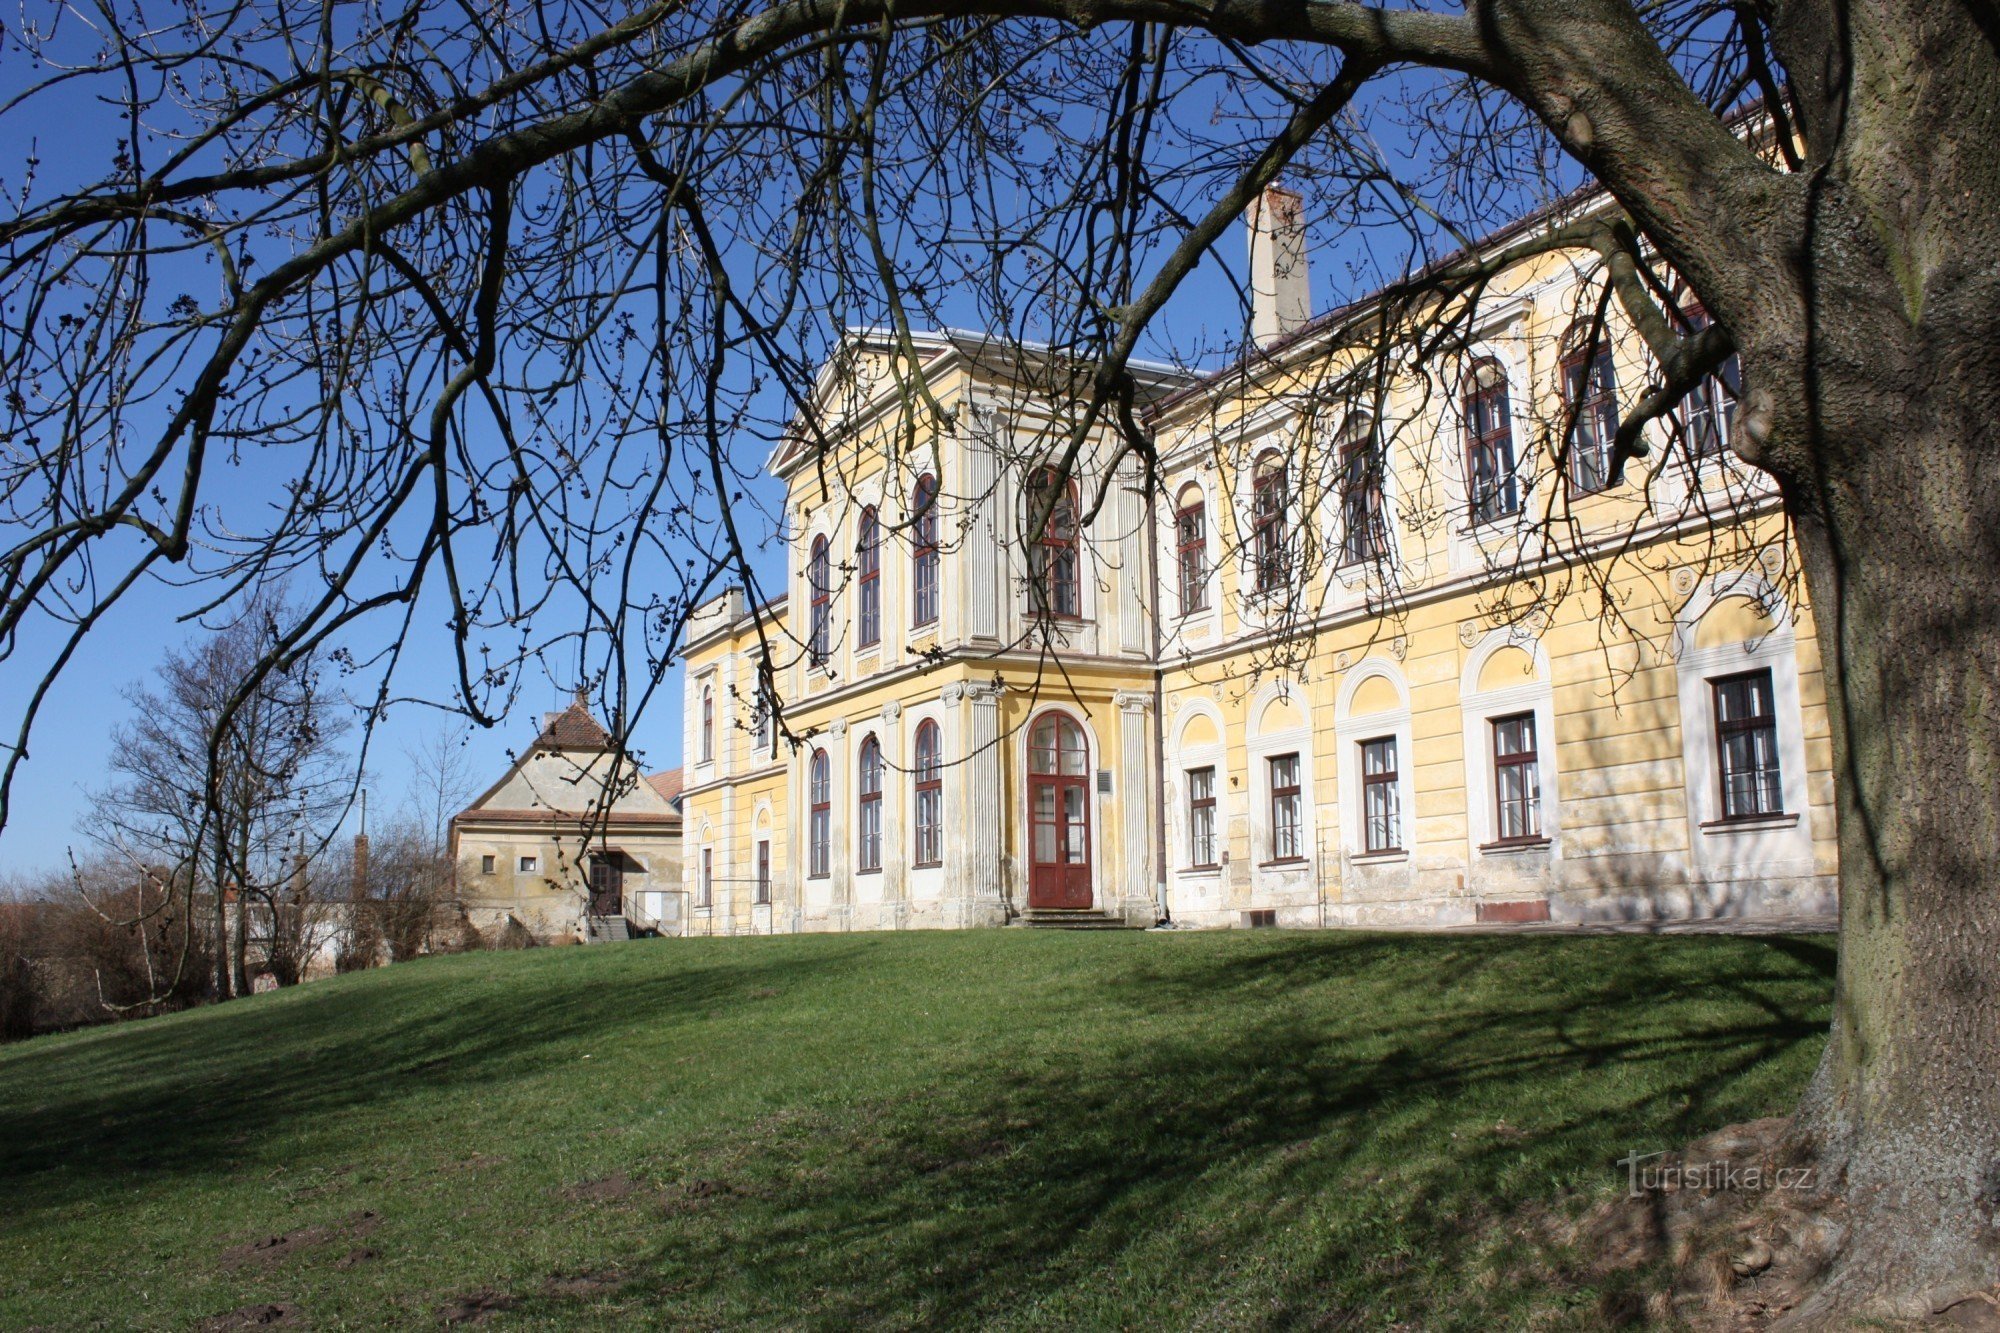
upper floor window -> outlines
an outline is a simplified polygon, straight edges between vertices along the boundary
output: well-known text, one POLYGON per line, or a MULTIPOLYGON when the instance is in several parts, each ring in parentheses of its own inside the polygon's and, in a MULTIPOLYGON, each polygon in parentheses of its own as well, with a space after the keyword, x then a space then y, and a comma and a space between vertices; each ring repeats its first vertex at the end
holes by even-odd
POLYGON ((1294 753, 1272 757, 1269 761, 1271 838, 1271 860, 1276 861, 1298 860, 1303 857, 1302 805, 1299 756, 1294 753))
POLYGON ((939 574, 937 482, 931 474, 923 474, 917 481, 912 496, 912 623, 918 627, 937 622, 939 611, 939 574))
POLYGON ((809 819, 809 874, 814 877, 826 877, 830 872, 830 766, 825 750, 815 750, 810 757, 808 775, 809 819))
POLYGON ((1205 503, 1199 487, 1190 485, 1183 489, 1178 500, 1175 518, 1176 553, 1181 615, 1186 615, 1205 609, 1208 577, 1206 542, 1206 520, 1205 503))
POLYGON ((714 700, 712 687, 704 686, 702 691, 701 706, 701 728, 700 747, 702 762, 711 762, 714 757, 714 700))
POLYGON ((828 660, 830 649, 831 580, 827 538, 823 535, 816 538, 812 544, 808 570, 810 609, 809 654, 813 665, 824 665, 828 660))
POLYGON ((1496 842, 1529 842, 1541 839, 1541 806, 1535 717, 1531 712, 1495 719, 1491 722, 1496 806, 1496 842))
POLYGON ((1277 451, 1271 449, 1257 459, 1253 475, 1252 518, 1255 592, 1272 592, 1284 583, 1288 572, 1286 511, 1288 499, 1288 480, 1284 461, 1277 451))
POLYGON ((880 575, 880 526, 877 508, 870 506, 863 510, 860 517, 857 547, 859 609, 857 631, 858 645, 864 648, 879 645, 881 632, 880 619, 881 594, 880 575))
POLYGON ((1045 468, 1036 473, 1028 493, 1028 518, 1031 523, 1047 506, 1047 518, 1030 543, 1030 585, 1038 613, 1066 618, 1081 617, 1081 607, 1076 490, 1073 483, 1061 483, 1055 469, 1045 468))
POLYGON ((871 733, 862 743, 859 754, 857 869, 864 871, 877 871, 881 869, 882 795, 883 764, 879 743, 871 733))
POLYGON ((1722 794, 1722 817, 1726 820, 1754 819, 1782 814, 1783 798, 1771 670, 1763 669, 1712 680, 1722 794))
POLYGON ((759 757, 768 757, 774 746, 774 710, 772 697, 768 687, 760 684, 757 691, 757 699, 752 713, 753 745, 759 757))
MULTIPOLYGON (((1741 389, 1740 359, 1733 351, 1712 374, 1704 378, 1681 403, 1680 416, 1688 455, 1695 460, 1724 453, 1732 444, 1741 389)), ((1703 307, 1696 303, 1684 308, 1679 321, 1683 335, 1691 335, 1709 327, 1712 322, 1703 307)))
POLYGON ((1510 405, 1505 371, 1497 361, 1487 358, 1473 364, 1463 406, 1466 435, 1468 498, 1471 521, 1477 525, 1517 513, 1520 507, 1510 405))
POLYGON ((1187 770, 1188 796, 1189 865, 1193 868, 1211 868, 1217 864, 1215 774, 1213 765, 1187 770))
POLYGON ((1394 736, 1361 741, 1364 835, 1364 852, 1370 854, 1401 850, 1397 746, 1394 736))
POLYGON ((1340 445, 1342 533, 1341 555, 1344 563, 1354 564, 1381 558, 1387 554, 1387 535, 1383 487, 1382 451, 1373 419, 1365 413, 1354 413, 1343 428, 1340 445))
POLYGON ((1567 437, 1570 487, 1579 494, 1603 490, 1609 483, 1611 458, 1618 422, 1612 354, 1601 327, 1573 333, 1560 366, 1569 429, 1567 437))
POLYGON ((941 864, 942 798, 942 764, 939 728, 935 721, 925 720, 919 724, 915 736, 912 772, 914 787, 914 863, 918 866, 933 866, 941 864))

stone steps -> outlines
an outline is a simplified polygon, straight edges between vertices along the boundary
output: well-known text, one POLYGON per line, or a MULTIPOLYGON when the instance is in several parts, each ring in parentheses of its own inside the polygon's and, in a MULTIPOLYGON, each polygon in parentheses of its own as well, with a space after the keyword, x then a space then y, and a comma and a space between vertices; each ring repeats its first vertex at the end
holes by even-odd
POLYGON ((622 916, 592 916, 587 919, 587 938, 590 943, 628 940, 632 937, 627 919, 622 916))
POLYGON ((1031 909, 1022 914, 1013 924, 1029 928, 1071 930, 1121 930, 1130 928, 1123 918, 1101 911, 1086 909, 1031 909))

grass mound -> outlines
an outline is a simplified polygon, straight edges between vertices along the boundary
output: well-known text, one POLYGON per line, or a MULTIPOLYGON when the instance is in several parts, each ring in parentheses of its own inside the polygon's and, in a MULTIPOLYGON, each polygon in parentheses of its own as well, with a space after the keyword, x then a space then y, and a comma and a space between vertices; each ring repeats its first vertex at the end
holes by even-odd
POLYGON ((1785 1110, 1809 1075, 1827 1019, 1834 956, 1830 939, 1009 932, 674 941, 430 959, 193 1013, 0 1048, 0 1327, 365 1327, 477 1321, 496 1327, 805 1326, 1594 1328, 1642 1308, 1648 1271, 1607 1271, 1567 1248, 1561 1224, 1625 1187, 1624 1155, 1670 1148, 1723 1125, 1785 1110))

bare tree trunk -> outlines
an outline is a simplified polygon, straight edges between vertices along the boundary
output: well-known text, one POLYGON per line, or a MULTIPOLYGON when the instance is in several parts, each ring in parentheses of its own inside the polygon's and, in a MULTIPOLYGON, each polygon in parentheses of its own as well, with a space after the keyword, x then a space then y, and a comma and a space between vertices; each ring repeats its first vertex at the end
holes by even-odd
POLYGON ((2000 436, 1994 426, 2000 379, 1994 348, 1946 350, 1939 335, 1906 337, 1902 366, 1881 325, 1864 319, 1879 381, 1900 372, 1920 390, 1901 396, 1879 392, 1867 417, 1845 417, 1824 445, 1843 456, 1839 482, 1808 491, 1798 525, 1827 673, 1840 826, 1841 946, 1832 1038, 1795 1123, 1845 1202, 1847 1231, 1834 1268, 1800 1322, 1849 1313, 1919 1316, 1989 1287, 2000 1272, 2000 881, 1993 872, 2000 841, 2000 436))

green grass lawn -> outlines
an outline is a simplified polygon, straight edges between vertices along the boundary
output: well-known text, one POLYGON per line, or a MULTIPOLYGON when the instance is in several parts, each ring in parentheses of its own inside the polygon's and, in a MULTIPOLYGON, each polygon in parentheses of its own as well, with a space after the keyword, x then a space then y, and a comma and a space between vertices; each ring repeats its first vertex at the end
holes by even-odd
POLYGON ((0 1328, 185 1327, 267 1301, 310 1328, 434 1326, 452 1301, 483 1308, 493 1327, 692 1326, 1325 1327, 1598 1328, 1604 1283, 1542 1242, 1521 1218, 1581 1210, 1624 1184, 1615 1159, 1788 1107, 1810 1073, 1829 1011, 1831 939, 1005 932, 668 941, 432 959, 178 1016, 0 1047, 0 1328))

